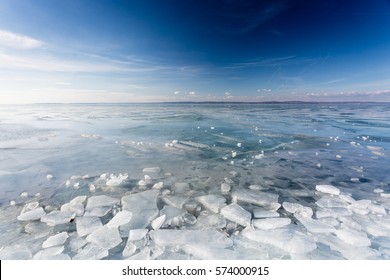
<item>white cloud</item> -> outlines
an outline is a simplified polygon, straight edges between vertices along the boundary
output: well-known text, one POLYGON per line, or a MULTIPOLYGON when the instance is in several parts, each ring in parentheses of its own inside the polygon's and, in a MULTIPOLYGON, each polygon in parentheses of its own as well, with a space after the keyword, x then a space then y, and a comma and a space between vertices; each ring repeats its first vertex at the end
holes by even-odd
POLYGON ((232 94, 229 92, 225 92, 225 96, 226 95, 228 96, 232 94))
POLYGON ((43 42, 27 36, 14 33, 4 30, 0 30, 0 45, 14 49, 33 49, 41 47, 41 46, 45 44, 43 42))
POLYGON ((191 95, 193 95, 197 94, 193 91, 192 91, 187 94, 191 95))
POLYGON ((180 93, 179 91, 175 91, 174 94, 175 95, 181 94, 180 93))

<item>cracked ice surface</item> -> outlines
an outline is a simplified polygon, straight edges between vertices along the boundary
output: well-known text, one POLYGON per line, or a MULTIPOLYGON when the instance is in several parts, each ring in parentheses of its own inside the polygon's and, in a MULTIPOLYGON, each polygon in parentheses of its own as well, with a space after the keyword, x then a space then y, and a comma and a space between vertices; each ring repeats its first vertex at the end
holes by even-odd
POLYGON ((382 129, 390 124, 390 109, 377 105, 365 105, 365 109, 351 105, 233 105, 161 105, 158 109, 155 105, 123 106, 76 106, 69 110, 68 105, 47 106, 44 113, 35 107, 0 109, 0 153, 5 160, 0 161, 0 259, 103 259, 156 260, 179 259, 390 259, 390 176, 389 171, 390 130, 382 129))

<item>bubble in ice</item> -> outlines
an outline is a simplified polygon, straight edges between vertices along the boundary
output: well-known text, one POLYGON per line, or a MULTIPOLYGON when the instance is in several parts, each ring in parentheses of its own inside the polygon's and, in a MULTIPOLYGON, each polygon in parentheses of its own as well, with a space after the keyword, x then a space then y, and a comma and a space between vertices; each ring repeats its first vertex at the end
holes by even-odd
POLYGON ((49 174, 46 176, 47 181, 48 180, 52 180, 53 179, 53 175, 49 174))

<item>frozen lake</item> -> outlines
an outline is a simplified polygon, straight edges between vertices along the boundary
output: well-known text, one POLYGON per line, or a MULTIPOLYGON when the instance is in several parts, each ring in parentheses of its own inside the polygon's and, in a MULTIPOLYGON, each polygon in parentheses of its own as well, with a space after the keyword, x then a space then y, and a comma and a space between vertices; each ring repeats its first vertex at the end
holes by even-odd
POLYGON ((323 104, 140 104, 36 105, 0 106, 0 259, 279 259, 390 259, 390 104, 323 104))

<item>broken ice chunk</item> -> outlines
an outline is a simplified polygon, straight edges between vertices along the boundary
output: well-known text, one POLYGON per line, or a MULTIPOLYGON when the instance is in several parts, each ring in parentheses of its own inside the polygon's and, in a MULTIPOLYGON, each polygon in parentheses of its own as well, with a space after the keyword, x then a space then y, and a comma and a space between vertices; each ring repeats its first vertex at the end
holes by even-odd
POLYGON ((196 221, 195 227, 201 229, 220 229, 226 227, 226 219, 222 216, 223 215, 210 213, 209 211, 202 211, 199 215, 196 221))
POLYGON ((308 231, 314 233, 330 233, 335 231, 335 229, 334 227, 317 220, 315 220, 309 217, 302 215, 298 214, 294 214, 294 215, 303 225, 307 230, 308 231))
POLYGON ((227 193, 231 190, 231 186, 230 185, 226 183, 222 183, 221 186, 221 192, 223 193, 227 193))
POLYGON ((388 198, 390 198, 390 193, 386 193, 382 192, 381 194, 380 192, 381 197, 388 198))
POLYGON ((43 216, 42 215, 41 221, 51 226, 68 223, 72 219, 74 214, 72 212, 68 212, 55 210, 43 216))
POLYGON ((33 201, 35 202, 32 202, 25 204, 21 212, 21 214, 37 209, 39 207, 39 203, 37 201, 33 201))
POLYGON ((371 212, 382 215, 386 215, 387 214, 386 211, 385 207, 381 205, 371 204, 370 204, 368 208, 369 208, 371 212))
POLYGON ((163 182, 157 182, 159 183, 155 183, 152 187, 152 189, 161 189, 163 186, 164 185, 163 182))
POLYGON ((241 190, 234 191, 232 194, 232 198, 233 202, 237 202, 239 201, 248 203, 260 206, 268 206, 274 203, 278 203, 278 196, 277 194, 262 192, 249 190, 247 189, 239 189, 241 190))
POLYGON ((78 250, 78 253, 71 259, 76 260, 97 260, 102 259, 108 256, 109 255, 108 250, 100 247, 94 244, 89 243, 91 244, 88 244, 84 247, 82 249, 78 250))
POLYGON ((147 229, 132 229, 131 231, 130 229, 128 236, 128 240, 135 241, 141 240, 141 239, 145 237, 149 230, 147 229))
POLYGON ((190 187, 188 183, 184 182, 176 182, 173 189, 175 193, 182 194, 186 194, 190 189, 190 187))
POLYGON ((32 258, 32 254, 30 250, 27 246, 23 245, 15 245, 13 246, 7 246, 0 250, 0 260, 25 260, 30 259, 32 258))
POLYGON ((266 210, 258 208, 254 208, 253 210, 253 214, 255 218, 275 218, 280 216, 278 212, 269 210, 266 210))
POLYGON ((243 236, 255 242, 262 244, 271 245, 278 248, 290 253, 291 254, 301 254, 311 252, 317 248, 316 242, 311 238, 296 230, 291 228, 284 228, 269 230, 255 230, 247 228, 242 232, 243 236))
POLYGON ((85 212, 84 216, 91 216, 102 217, 108 214, 112 209, 112 207, 110 206, 106 207, 97 207, 92 209, 85 212))
POLYGON ((221 248, 214 248, 211 243, 211 245, 201 244, 188 244, 183 246, 183 248, 184 252, 202 260, 227 260, 240 259, 238 253, 232 250, 221 248))
POLYGON ((67 203, 61 206, 61 211, 69 212, 73 212, 74 213, 78 216, 82 216, 84 213, 84 208, 83 204, 77 204, 67 203))
POLYGON ((316 185, 316 190, 320 192, 334 195, 338 195, 340 194, 340 190, 337 188, 331 185, 316 185))
POLYGON ((79 236, 84 236, 89 234, 93 232, 102 227, 103 227, 102 223, 98 217, 94 216, 84 216, 76 219, 76 227, 78 235, 79 236))
POLYGON ((83 204, 87 198, 87 196, 78 196, 74 198, 69 202, 72 205, 83 204))
POLYGON ((129 257, 131 256, 135 253, 137 249, 136 245, 129 240, 128 240, 125 246, 125 247, 122 252, 123 257, 129 257))
POLYGON ((45 212, 42 207, 40 207, 33 210, 28 211, 21 214, 16 218, 21 221, 38 220, 42 218, 45 214, 45 212))
POLYGON ((160 173, 161 171, 160 167, 147 167, 149 168, 144 168, 142 171, 145 173, 160 173))
POLYGON ((128 178, 128 174, 120 174, 117 176, 116 176, 113 174, 112 173, 109 180, 107 180, 106 185, 109 187, 115 187, 120 185, 128 178))
POLYGON ((341 229, 336 231, 336 233, 337 237, 346 243, 352 245, 356 247, 363 247, 370 246, 371 242, 366 233, 362 231, 358 231, 350 229, 341 229))
POLYGON ((226 199, 222 196, 218 195, 214 195, 210 194, 211 195, 206 195, 197 197, 196 200, 202 204, 205 208, 215 213, 219 213, 221 209, 222 208, 226 206, 226 199))
POLYGON ((334 235, 318 235, 319 242, 328 245, 332 250, 340 252, 346 259, 355 259, 357 260, 378 258, 380 256, 380 252, 369 247, 361 247, 353 246, 342 241, 334 235))
POLYGON ((63 245, 68 238, 68 233, 66 232, 62 232, 55 235, 51 236, 45 241, 43 242, 42 247, 43 248, 47 248, 56 246, 61 245, 63 245))
POLYGON ((189 198, 184 196, 171 196, 165 195, 167 196, 163 196, 162 199, 166 204, 180 209, 184 207, 182 206, 187 202, 189 198))
POLYGON ((179 209, 175 207, 167 205, 165 205, 160 211, 160 216, 165 216, 162 226, 181 226, 183 223, 183 216, 186 212, 185 210, 179 209))
POLYGON ((132 217, 132 213, 128 211, 124 210, 124 211, 119 212, 107 223, 107 227, 110 228, 116 228, 121 225, 123 225, 129 223, 132 217))
POLYGON ((263 219, 253 219, 252 222, 253 226, 258 229, 268 230, 271 229, 280 228, 289 225, 291 222, 292 221, 288 218, 267 218, 263 219))
POLYGON ((120 244, 122 241, 119 232, 117 228, 108 228, 107 226, 103 226, 87 236, 86 240, 89 242, 93 243, 104 249, 108 250, 113 248, 120 244))
POLYGON ((338 197, 323 197, 314 203, 317 205, 323 208, 331 208, 338 207, 345 208, 349 205, 346 202, 338 197))
POLYGON ((47 181, 48 180, 52 180, 53 179, 53 175, 49 174, 46 176, 47 181))
POLYGON ((163 216, 158 217, 151 222, 151 225, 154 230, 158 230, 163 224, 165 220, 166 215, 161 215, 163 216))
POLYGON ((138 253, 134 255, 133 255, 126 259, 127 260, 148 260, 152 257, 150 257, 150 253, 151 253, 149 248, 145 247, 138 253))
POLYGON ((352 213, 348 208, 340 207, 334 207, 332 208, 324 208, 317 210, 316 215, 317 218, 332 217, 336 218, 344 216, 348 216, 352 215, 352 213))
POLYGON ((83 246, 87 244, 87 242, 84 238, 78 237, 74 237, 70 240, 69 244, 69 248, 73 251, 76 251, 83 247, 83 246))
POLYGON ((243 208, 237 204, 232 204, 228 205, 221 209, 221 213, 225 218, 237 223, 241 225, 246 227, 252 225, 250 224, 251 220, 251 213, 250 213, 243 208))
POLYGON ((370 211, 369 206, 371 205, 371 201, 369 200, 359 200, 357 201, 356 201, 350 205, 349 204, 349 209, 353 211, 353 212, 361 215, 365 215, 369 213, 370 211))
POLYGON ((312 217, 313 213, 312 209, 309 207, 304 206, 300 204, 296 203, 287 202, 283 202, 282 205, 283 208, 288 212, 293 214, 298 213, 307 217, 312 217))
POLYGON ((127 224, 120 227, 122 233, 123 232, 128 233, 130 229, 135 229, 144 228, 148 226, 153 219, 157 217, 159 211, 157 207, 157 198, 160 190, 151 189, 143 192, 127 195, 122 197, 122 209, 133 213, 131 221, 127 224))
POLYGON ((39 222, 33 222, 26 224, 25 229, 24 227, 25 232, 30 234, 36 238, 41 238, 49 235, 53 233, 53 227, 47 225, 47 224, 39 222))
POLYGON ((36 260, 52 260, 54 256, 61 254, 64 250, 64 246, 55 246, 57 247, 52 247, 39 251, 34 255, 33 259, 36 260))
POLYGON ((119 203, 119 200, 105 195, 101 195, 97 196, 93 196, 89 197, 87 202, 86 209, 87 210, 100 207, 111 207, 114 205, 119 203))
POLYGON ((227 237, 222 233, 215 230, 173 230, 165 229, 163 230, 152 231, 148 234, 154 242, 159 246, 163 247, 170 246, 174 246, 190 244, 203 244, 208 245, 212 244, 213 247, 222 248, 227 248, 233 245, 233 241, 227 237))

